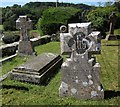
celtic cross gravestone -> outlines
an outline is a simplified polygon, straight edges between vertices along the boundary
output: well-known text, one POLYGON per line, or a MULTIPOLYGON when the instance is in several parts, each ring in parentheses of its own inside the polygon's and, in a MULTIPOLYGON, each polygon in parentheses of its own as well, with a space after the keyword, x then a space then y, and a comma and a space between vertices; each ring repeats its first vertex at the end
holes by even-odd
MULTIPOLYGON (((69 25, 68 33, 64 33, 61 31, 60 35, 61 47, 61 53, 64 54, 69 54, 70 56, 70 57, 66 59, 66 61, 62 64, 61 68, 62 74, 62 80, 61 84, 59 88, 59 95, 62 96, 74 96, 75 98, 82 99, 103 99, 104 97, 104 93, 103 88, 100 81, 100 64, 96 62, 96 58, 92 55, 100 53, 100 32, 97 31, 93 32, 90 30, 91 23, 76 23, 74 24, 69 24, 68 27, 69 25)), ((63 26, 64 27, 63 29, 65 29, 65 27, 63 26)), ((60 28, 62 29, 62 27, 60 28)))
POLYGON ((32 21, 28 18, 26 17, 28 16, 19 16, 19 17, 16 21, 16 28, 19 29, 20 29, 20 40, 18 48, 18 54, 21 55, 35 55, 34 49, 28 35, 28 30, 32 28, 32 21))

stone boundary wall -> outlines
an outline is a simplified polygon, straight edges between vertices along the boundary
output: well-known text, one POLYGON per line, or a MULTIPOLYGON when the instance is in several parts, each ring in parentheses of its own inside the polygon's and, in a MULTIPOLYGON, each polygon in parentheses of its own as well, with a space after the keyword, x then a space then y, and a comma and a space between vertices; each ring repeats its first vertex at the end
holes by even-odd
MULTIPOLYGON (((10 56, 16 54, 16 49, 17 51, 19 42, 15 42, 13 43, 0 46, 0 56, 4 57, 5 56, 10 56)), ((30 39, 31 43, 32 41, 33 46, 36 46, 41 45, 47 43, 51 41, 51 37, 47 35, 42 37, 30 39)))

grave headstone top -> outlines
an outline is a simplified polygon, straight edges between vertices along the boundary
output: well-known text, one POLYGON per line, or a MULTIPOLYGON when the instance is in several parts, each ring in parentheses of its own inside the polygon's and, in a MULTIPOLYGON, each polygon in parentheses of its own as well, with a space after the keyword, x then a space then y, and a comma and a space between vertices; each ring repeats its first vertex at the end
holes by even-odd
POLYGON ((100 70, 100 66, 98 62, 97 64, 95 57, 92 56, 92 54, 94 54, 99 51, 100 51, 100 32, 98 31, 91 32, 91 29, 88 29, 90 25, 90 23, 76 23, 78 24, 73 24, 69 25, 69 32, 67 33, 60 33, 61 49, 61 53, 63 54, 65 53, 70 55, 70 57, 66 59, 66 61, 62 64, 61 68, 62 74, 62 80, 61 84, 59 88, 59 95, 62 96, 74 96, 75 98, 82 99, 103 99, 104 97, 104 93, 102 85, 101 85, 99 76, 100 70))
POLYGON ((77 25, 79 31, 82 32, 84 32, 85 36, 86 36, 91 33, 91 22, 86 22, 88 23, 74 23, 68 24, 68 32, 72 32, 70 31, 76 28, 77 25))
MULTIPOLYGON (((61 54, 65 54, 72 53, 73 50, 75 50, 79 53, 83 53, 84 52, 88 49, 90 50, 88 51, 95 52, 93 53, 100 51, 100 41, 101 37, 100 36, 100 32, 98 31, 91 32, 91 23, 77 23, 75 24, 68 24, 68 28, 69 26, 68 31, 70 32, 66 33, 62 33, 60 34, 61 48, 61 54)), ((65 28, 64 25, 63 27, 65 28)))
POLYGON ((19 29, 20 29, 20 38, 21 36, 20 40, 23 41, 28 41, 29 39, 28 35, 27 30, 32 28, 32 20, 29 20, 31 19, 26 17, 28 16, 19 16, 19 17, 16 21, 16 28, 19 29))

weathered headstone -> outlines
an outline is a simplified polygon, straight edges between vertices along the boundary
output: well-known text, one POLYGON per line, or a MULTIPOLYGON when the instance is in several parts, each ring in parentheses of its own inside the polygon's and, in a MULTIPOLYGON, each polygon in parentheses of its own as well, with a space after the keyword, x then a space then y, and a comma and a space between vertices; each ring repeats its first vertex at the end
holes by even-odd
POLYGON ((32 59, 28 61, 24 64, 13 69, 11 73, 10 74, 10 78, 16 80, 27 82, 38 84, 40 84, 45 83, 54 73, 55 75, 56 70, 61 66, 62 62, 63 59, 62 59, 60 55, 49 53, 44 53, 44 54, 37 56, 32 59))
POLYGON ((57 35, 56 34, 52 34, 51 37, 51 41, 56 41, 57 39, 57 35))
POLYGON ((100 79, 99 75, 100 71, 100 66, 98 62, 97 64, 95 57, 92 56, 92 54, 95 54, 100 53, 100 32, 97 31, 93 32, 89 31, 90 29, 90 27, 88 31, 88 26, 90 26, 90 24, 91 23, 78 24, 77 22, 76 26, 74 23, 71 31, 69 28, 69 33, 60 33, 61 49, 61 53, 64 54, 69 54, 71 58, 67 58, 65 62, 63 63, 61 67, 62 75, 62 80, 61 84, 59 88, 59 95, 63 97, 64 96, 73 96, 78 99, 103 99, 104 97, 104 93, 103 88, 100 82, 100 79), (78 25, 80 26, 77 26, 78 25))
POLYGON ((70 31, 73 31, 75 28, 77 26, 80 32, 84 32, 85 36, 86 36, 91 33, 91 22, 87 22, 89 23, 76 23, 68 24, 68 32, 69 32, 73 33, 70 31))
POLYGON ((35 55, 35 52, 31 42, 28 35, 28 29, 29 31, 32 27, 32 21, 28 18, 26 17, 28 16, 19 16, 19 17, 16 21, 16 28, 19 29, 20 29, 20 41, 18 47, 18 54, 21 55, 35 55))
POLYGON ((110 26, 109 33, 106 37, 106 40, 115 40, 117 38, 114 34, 114 28, 116 20, 116 17, 115 12, 111 12, 113 13, 109 16, 110 22, 110 26))

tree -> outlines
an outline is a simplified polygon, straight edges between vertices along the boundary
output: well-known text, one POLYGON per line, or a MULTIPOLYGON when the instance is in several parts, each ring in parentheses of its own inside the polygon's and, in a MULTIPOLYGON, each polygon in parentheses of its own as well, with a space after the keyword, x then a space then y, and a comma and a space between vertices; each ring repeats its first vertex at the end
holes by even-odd
MULTIPOLYGON (((39 18, 41 18, 43 14, 43 11, 51 7, 55 7, 56 3, 55 5, 55 2, 29 2, 31 3, 27 3, 23 6, 15 4, 13 6, 9 6, 2 8, 2 22, 9 23, 7 22, 11 23, 12 27, 11 25, 10 29, 9 29, 9 25, 5 24, 5 26, 8 30, 14 29, 15 27, 15 23, 12 22, 15 21, 16 21, 20 14, 21 15, 28 15, 33 22, 33 29, 36 29, 37 21, 38 23, 39 18)), ((84 4, 80 4, 66 3, 59 3, 59 8, 60 6, 67 7, 65 6, 73 7, 79 9, 85 10, 89 10, 93 7, 84 4)))
POLYGON ((117 8, 120 13, 120 0, 115 0, 114 4, 117 8))
POLYGON ((100 7, 96 9, 89 12, 87 16, 88 21, 91 21, 93 25, 93 27, 92 25, 93 29, 95 29, 101 31, 103 37, 104 35, 105 37, 105 32, 109 30, 109 15, 113 12, 111 11, 115 11, 117 9, 113 6, 108 6, 110 7, 100 7))
POLYGON ((71 7, 59 7, 55 8, 50 8, 44 11, 43 14, 42 18, 40 18, 40 20, 38 22, 38 30, 44 34, 44 35, 46 34, 50 34, 50 35, 54 33, 58 32, 61 25, 67 25, 69 23, 75 23, 80 21, 79 18, 79 14, 82 12, 80 11, 82 10, 71 7))
POLYGON ((97 2, 99 7, 102 7, 103 3, 104 2, 97 2))

